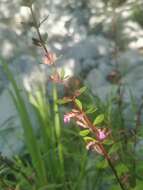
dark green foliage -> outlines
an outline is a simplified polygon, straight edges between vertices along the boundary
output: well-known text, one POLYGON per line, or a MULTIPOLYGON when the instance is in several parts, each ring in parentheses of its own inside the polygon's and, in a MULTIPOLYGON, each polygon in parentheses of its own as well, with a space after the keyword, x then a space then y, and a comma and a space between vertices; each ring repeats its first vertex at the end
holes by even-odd
POLYGON ((133 10, 132 17, 133 21, 137 22, 142 28, 143 26, 143 10, 142 6, 135 6, 133 10))

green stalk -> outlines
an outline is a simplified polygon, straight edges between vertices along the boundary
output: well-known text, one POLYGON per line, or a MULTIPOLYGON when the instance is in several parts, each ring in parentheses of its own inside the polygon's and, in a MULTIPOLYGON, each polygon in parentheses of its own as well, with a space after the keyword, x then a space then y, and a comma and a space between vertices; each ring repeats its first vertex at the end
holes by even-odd
POLYGON ((54 156, 54 136, 52 128, 53 124, 52 120, 51 119, 50 105, 49 102, 46 97, 45 89, 40 87, 34 95, 30 93, 29 96, 31 102, 35 107, 36 116, 37 116, 39 123, 41 134, 42 144, 43 156, 43 160, 45 160, 45 162, 48 172, 50 180, 51 179, 54 181, 56 169, 56 166, 54 171, 54 167, 55 163, 54 156))
POLYGON ((81 165, 79 175, 77 178, 77 180, 73 189, 73 190, 77 190, 81 189, 82 185, 82 181, 86 174, 85 175, 86 170, 85 172, 86 168, 87 156, 87 152, 85 152, 83 156, 81 161, 81 165))
POLYGON ((31 156, 33 165, 36 172, 37 177, 36 182, 39 187, 42 187, 43 185, 47 185, 47 180, 45 167, 40 150, 40 148, 35 135, 34 132, 30 118, 30 116, 28 112, 24 101, 19 91, 18 87, 14 78, 11 72, 6 64, 3 64, 3 67, 6 74, 8 78, 12 85, 14 91, 10 90, 9 91, 13 100, 15 106, 18 112, 20 118, 24 133, 25 140, 30 154, 31 156))
POLYGON ((58 153, 60 165, 62 167, 60 167, 62 171, 62 176, 64 176, 64 166, 63 151, 63 147, 61 141, 61 126, 60 121, 59 108, 57 103, 58 97, 57 91, 56 84, 53 83, 53 100, 54 104, 53 106, 54 112, 54 116, 55 130, 55 134, 57 142, 58 148, 58 153))

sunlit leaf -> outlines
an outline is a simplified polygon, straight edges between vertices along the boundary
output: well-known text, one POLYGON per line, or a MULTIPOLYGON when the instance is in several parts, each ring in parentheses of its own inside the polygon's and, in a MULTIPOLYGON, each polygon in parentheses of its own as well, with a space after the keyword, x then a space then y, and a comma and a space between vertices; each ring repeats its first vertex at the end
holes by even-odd
POLYGON ((108 167, 109 167, 107 160, 103 159, 105 160, 100 160, 96 165, 96 167, 100 169, 104 169, 108 167))
POLYGON ((80 94, 81 94, 88 88, 84 86, 85 87, 80 88, 79 90, 80 94))
POLYGON ((71 102, 73 100, 70 98, 65 98, 61 99, 58 99, 57 102, 59 104, 65 104, 71 102))
POLYGON ((64 79, 65 77, 65 72, 64 68, 62 68, 60 73, 61 79, 64 79))
POLYGON ((107 145, 111 145, 115 142, 112 140, 107 139, 102 143, 107 145))
POLYGON ((76 99, 75 100, 76 104, 82 111, 82 104, 80 100, 76 99))
POLYGON ((90 132, 90 130, 88 129, 84 130, 83 130, 79 132, 80 136, 84 136, 83 137, 87 136, 90 132))
POLYGON ((104 114, 101 114, 97 116, 93 123, 95 125, 101 124, 104 120, 104 114))
POLYGON ((95 143, 96 140, 94 138, 90 137, 85 137, 83 138, 85 142, 94 141, 95 143))

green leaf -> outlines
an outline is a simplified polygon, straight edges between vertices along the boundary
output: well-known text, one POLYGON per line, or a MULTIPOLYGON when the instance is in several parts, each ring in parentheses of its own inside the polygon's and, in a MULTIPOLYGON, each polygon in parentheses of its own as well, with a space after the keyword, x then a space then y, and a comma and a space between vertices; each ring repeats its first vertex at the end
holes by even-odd
POLYGON ((33 106, 38 107, 37 102, 34 96, 30 93, 29 94, 29 99, 32 105, 35 105, 33 106))
POLYGON ((87 108, 89 109, 85 112, 88 114, 89 114, 93 113, 97 111, 97 108, 93 107, 89 107, 91 108, 87 108))
POLYGON ((111 188, 111 190, 121 190, 121 189, 119 185, 113 185, 111 188))
POLYGON ((95 125, 97 125, 103 122, 104 120, 104 114, 101 114, 97 116, 93 123, 95 125))
POLYGON ((65 77, 65 72, 64 68, 62 68, 60 73, 61 79, 64 79, 65 77))
POLYGON ((141 190, 143 186, 143 181, 137 180, 136 183, 136 187, 131 189, 132 190, 141 190))
POLYGON ((45 43, 46 43, 46 42, 48 38, 48 33, 46 33, 42 35, 42 38, 45 43))
POLYGON ((96 165, 97 168, 100 169, 104 169, 109 167, 107 160, 103 159, 104 160, 99 160, 96 165))
POLYGON ((79 132, 79 135, 83 137, 87 136, 90 132, 90 130, 88 129, 84 130, 83 130, 79 132))
POLYGON ((85 137, 83 138, 85 142, 94 141, 95 143, 96 140, 94 138, 90 137, 85 137))
POLYGON ((85 87, 80 88, 79 90, 80 94, 81 94, 88 88, 84 86, 85 87))
POLYGON ((82 103, 79 101, 81 100, 75 99, 75 102, 78 107, 82 110, 82 103))
POLYGON ((25 100, 19 91, 19 89, 15 79, 11 71, 7 65, 8 64, 3 64, 3 68, 8 79, 11 83, 12 87, 12 91, 10 88, 9 91, 11 97, 16 108, 23 128, 25 140, 29 151, 33 166, 34 166, 36 172, 37 178, 37 183, 39 186, 42 185, 47 185, 47 181, 46 174, 45 164, 42 158, 42 156, 39 144, 37 140, 37 138, 33 129, 32 121, 31 120, 31 116, 28 111, 27 105, 25 102, 25 100))
POLYGON ((121 147, 121 143, 120 142, 118 143, 114 143, 111 148, 110 147, 109 154, 111 154, 117 152, 120 148, 121 147))
POLYGON ((107 145, 111 145, 115 142, 112 140, 107 139, 102 143, 107 145))
POLYGON ((119 176, 123 174, 123 173, 127 173, 129 171, 128 167, 124 164, 120 163, 122 164, 118 164, 116 167, 116 168, 118 172, 118 174, 119 176))
POLYGON ((61 99, 58 99, 57 102, 59 104, 65 104, 71 102, 73 100, 70 98, 65 98, 61 99))

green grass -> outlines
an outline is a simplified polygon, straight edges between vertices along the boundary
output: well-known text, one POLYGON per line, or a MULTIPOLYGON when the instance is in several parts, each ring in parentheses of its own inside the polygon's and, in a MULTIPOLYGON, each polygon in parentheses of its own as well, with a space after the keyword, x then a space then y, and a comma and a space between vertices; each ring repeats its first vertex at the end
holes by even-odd
MULTIPOLYGON (((56 87, 57 86, 53 85, 53 102, 51 105, 49 102, 48 97, 43 86, 38 86, 34 93, 27 93, 20 90, 10 70, 6 64, 3 64, 3 68, 12 86, 12 90, 9 90, 10 95, 17 110, 21 123, 24 132, 24 136, 26 147, 26 155, 28 155, 25 162, 29 166, 20 165, 21 170, 26 172, 28 177, 34 175, 33 184, 30 186, 29 182, 24 179, 24 181, 22 174, 20 179, 19 176, 15 171, 14 174, 19 179, 18 183, 21 189, 25 189, 24 186, 28 189, 44 190, 45 189, 78 189, 84 177, 83 174, 85 169, 83 164, 86 158, 85 155, 86 152, 76 132, 75 133, 76 127, 74 130, 68 127, 62 127, 61 115, 59 112, 59 107, 57 103, 58 96, 56 87), (33 114, 36 120, 39 129, 34 129, 36 128, 33 126, 32 117, 33 114), (23 96, 27 96, 30 102, 27 102, 23 96), (72 173, 75 166, 75 174, 72 173), (35 134, 37 130, 39 134, 35 134), (75 144, 76 141, 79 145, 75 144), (30 163, 28 162, 30 157, 30 163), (31 107, 29 112, 29 107, 31 107), (83 153, 80 155, 81 151, 83 153), (80 148, 80 152, 78 152, 80 148), (80 144, 82 147, 81 149, 80 144)), ((14 163, 17 164, 17 163, 14 159, 14 163)), ((14 182, 17 183, 17 180, 14 182)))

